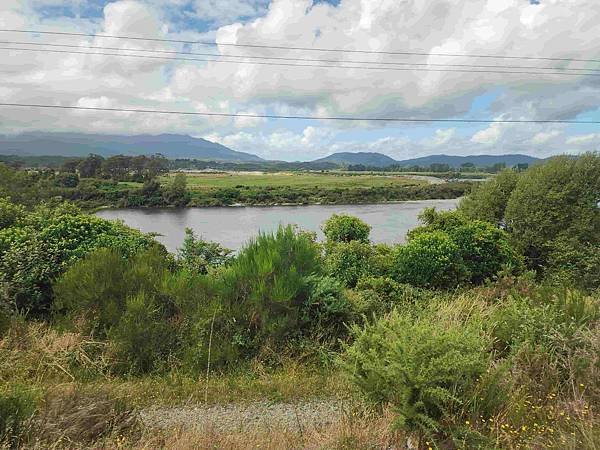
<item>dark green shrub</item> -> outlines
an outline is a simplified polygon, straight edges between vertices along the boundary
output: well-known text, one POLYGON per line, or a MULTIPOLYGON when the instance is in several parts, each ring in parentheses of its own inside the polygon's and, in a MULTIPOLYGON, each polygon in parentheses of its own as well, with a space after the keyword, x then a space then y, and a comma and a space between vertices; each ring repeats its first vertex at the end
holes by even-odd
POLYGON ((55 300, 54 305, 54 312, 59 316, 65 315, 73 321, 84 319, 89 333, 105 336, 108 330, 120 323, 126 311, 128 299, 136 297, 142 293, 148 296, 157 297, 161 295, 162 283, 168 275, 170 262, 161 249, 153 248, 128 258, 116 249, 100 249, 74 264, 54 285, 55 300))
POLYGON ((255 356, 263 347, 280 345, 301 332, 302 311, 311 294, 311 276, 321 273, 321 262, 318 248, 310 234, 295 231, 292 226, 279 228, 274 234, 261 234, 246 245, 231 264, 221 271, 219 277, 219 303, 200 314, 199 320, 203 327, 203 335, 208 337, 210 328, 214 334, 211 358, 215 365, 228 364, 255 356))
POLYGON ((469 219, 459 212, 438 212, 431 208, 424 211, 419 217, 426 225, 409 231, 409 239, 424 232, 437 231, 445 232, 458 247, 463 261, 467 270, 469 281, 477 284, 495 277, 500 271, 516 273, 523 267, 521 260, 510 244, 508 233, 489 223, 479 220, 469 219))
POLYGON ((352 241, 348 242, 339 242, 327 246, 327 250, 325 262, 327 273, 343 282, 348 287, 354 287, 360 278, 369 274, 371 270, 371 261, 374 255, 374 248, 368 243, 357 241, 352 241))
POLYGON ((176 355, 178 351, 177 332, 173 322, 169 320, 169 305, 142 290, 136 295, 127 298, 122 315, 116 325, 108 330, 108 339, 112 342, 118 362, 118 371, 126 373, 143 374, 170 367, 171 357, 176 355))
POLYGON ((443 288, 449 288, 457 285, 467 277, 467 270, 460 253, 460 249, 450 238, 446 233, 439 231, 421 233, 411 238, 406 245, 398 246, 394 256, 393 269, 393 275, 396 281, 422 287, 443 288))
POLYGON ((460 422, 459 411, 470 399, 471 391, 476 384, 478 377, 484 373, 488 364, 488 341, 474 326, 462 325, 447 325, 427 316, 416 318, 408 314, 394 311, 389 316, 363 328, 353 326, 354 343, 346 349, 343 366, 353 382, 369 400, 378 405, 391 405, 397 416, 396 425, 410 432, 416 432, 434 441, 450 436, 460 422))
POLYGON ((313 277, 310 281, 311 285, 309 297, 303 307, 302 312, 303 328, 308 329, 318 340, 329 339, 335 340, 347 334, 347 327, 354 318, 354 312, 341 284, 338 280, 330 277, 313 277))
POLYGON ((326 238, 329 243, 349 242, 352 241, 368 242, 371 227, 358 218, 343 214, 334 214, 324 223, 322 228, 326 238))
POLYGON ((0 446, 4 447, 5 445, 9 448, 16 448, 24 437, 28 425, 28 421, 32 418, 37 408, 37 398, 30 390, 18 385, 0 387, 0 446))
POLYGON ((25 209, 20 205, 15 204, 10 201, 10 199, 0 197, 0 230, 7 228, 14 225, 19 219, 25 215, 25 209))

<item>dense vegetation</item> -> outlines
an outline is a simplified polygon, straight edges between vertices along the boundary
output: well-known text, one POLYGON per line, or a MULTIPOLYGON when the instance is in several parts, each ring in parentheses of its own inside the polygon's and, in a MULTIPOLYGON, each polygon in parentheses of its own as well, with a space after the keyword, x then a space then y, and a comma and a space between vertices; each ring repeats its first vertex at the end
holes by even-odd
POLYGON ((469 182, 457 182, 434 184, 402 177, 332 173, 272 173, 263 175, 249 174, 198 174, 187 177, 183 172, 166 176, 168 161, 159 156, 115 157, 105 159, 92 155, 84 160, 70 160, 64 163, 59 170, 50 169, 28 170, 14 168, 0 163, 0 195, 7 196, 19 202, 31 204, 44 200, 68 200, 85 209, 110 206, 114 207, 223 206, 236 204, 257 205, 327 203, 332 204, 372 203, 390 201, 457 198, 467 193, 471 186, 469 182))
MULTIPOLYGON (((18 198, 0 200, 0 331, 0 442, 16 446, 52 445, 65 447, 136 445, 144 446, 143 435, 129 420, 135 397, 105 399, 98 383, 135 390, 135 383, 152 383, 159 396, 144 401, 157 401, 178 385, 185 399, 209 399, 209 384, 223 383, 230 392, 239 390, 234 377, 245 373, 242 383, 286 372, 287 388, 300 391, 317 372, 327 379, 344 377, 344 387, 319 393, 330 397, 351 395, 362 406, 350 432, 326 448, 401 447, 409 442, 416 448, 597 448, 600 443, 596 410, 600 404, 600 246, 600 155, 589 154, 576 158, 557 158, 521 173, 507 171, 476 189, 455 212, 424 211, 421 218, 423 225, 411 231, 404 245, 373 245, 369 239, 370 227, 355 217, 334 215, 322 227, 327 240, 318 243, 313 234, 289 227, 255 237, 234 256, 220 245, 203 241, 189 231, 178 255, 169 254, 151 238, 117 224, 91 217, 67 204, 37 203, 23 191, 18 198), (61 420, 78 421, 73 404, 94 417, 94 433, 75 432, 61 420), (361 422, 373 426, 384 417, 396 432, 367 438, 358 434, 361 422), (66 383, 78 386, 78 394, 67 394, 58 414, 55 396, 66 383)), ((277 375, 268 382, 280 387, 277 375)), ((24 175, 10 172, 17 182, 24 175)))

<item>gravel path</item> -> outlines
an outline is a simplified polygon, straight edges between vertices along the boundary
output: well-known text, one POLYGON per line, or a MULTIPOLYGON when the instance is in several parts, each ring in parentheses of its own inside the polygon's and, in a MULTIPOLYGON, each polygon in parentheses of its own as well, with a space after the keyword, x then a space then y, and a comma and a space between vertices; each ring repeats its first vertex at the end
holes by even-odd
POLYGON ((298 403, 278 403, 256 402, 243 405, 237 404, 215 405, 200 405, 193 407, 159 407, 142 410, 139 417, 146 427, 163 429, 178 428, 202 430, 209 429, 220 432, 229 432, 276 428, 294 431, 301 431, 330 424, 342 418, 343 412, 342 403, 338 401, 309 401, 298 403))

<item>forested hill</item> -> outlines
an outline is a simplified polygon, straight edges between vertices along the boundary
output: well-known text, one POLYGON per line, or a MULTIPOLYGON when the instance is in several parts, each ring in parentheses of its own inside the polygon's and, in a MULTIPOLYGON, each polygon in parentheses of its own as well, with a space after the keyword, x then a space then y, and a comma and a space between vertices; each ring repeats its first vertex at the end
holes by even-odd
POLYGON ((235 151, 217 143, 184 135, 167 134, 155 135, 136 135, 132 136, 70 133, 41 133, 37 132, 11 136, 0 136, 0 154, 33 155, 48 155, 57 156, 84 157, 91 153, 107 156, 120 154, 131 155, 146 155, 159 153, 169 158, 184 158, 204 160, 249 162, 262 160, 259 156, 247 153, 235 151))
POLYGON ((504 164, 508 167, 512 167, 520 164, 526 164, 531 165, 542 160, 527 155, 517 154, 495 155, 479 155, 457 156, 440 154, 405 160, 396 160, 384 154, 371 152, 359 152, 355 153, 345 152, 339 152, 317 160, 313 162, 332 162, 341 165, 362 165, 367 167, 410 166, 428 167, 434 164, 448 165, 452 168, 458 168, 465 164, 471 164, 476 167, 488 167, 497 164, 504 164))
POLYGON ((372 167, 384 167, 398 164, 397 161, 386 155, 374 152, 359 152, 355 153, 347 152, 339 152, 313 161, 313 163, 318 163, 329 162, 341 165, 355 165, 360 164, 372 167))

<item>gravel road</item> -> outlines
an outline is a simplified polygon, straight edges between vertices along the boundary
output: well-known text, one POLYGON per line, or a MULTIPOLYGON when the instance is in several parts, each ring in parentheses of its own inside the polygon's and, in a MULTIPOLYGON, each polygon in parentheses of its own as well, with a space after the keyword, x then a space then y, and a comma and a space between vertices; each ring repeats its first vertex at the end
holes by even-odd
POLYGON ((257 402, 247 404, 205 405, 178 407, 158 407, 142 410, 139 415, 144 426, 151 428, 168 429, 177 428, 201 430, 209 429, 219 432, 230 432, 278 428, 293 431, 301 431, 330 424, 342 418, 343 414, 342 402, 337 401, 309 401, 297 403, 279 403, 257 402))

